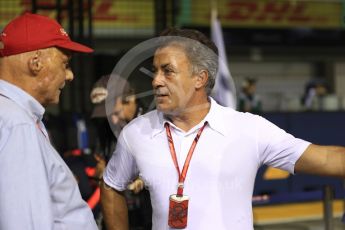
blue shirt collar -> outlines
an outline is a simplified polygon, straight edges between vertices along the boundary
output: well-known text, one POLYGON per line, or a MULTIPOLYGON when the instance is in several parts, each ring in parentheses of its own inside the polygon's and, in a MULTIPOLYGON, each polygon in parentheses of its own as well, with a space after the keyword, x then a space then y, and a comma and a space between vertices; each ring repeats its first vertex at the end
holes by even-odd
POLYGON ((20 88, 4 80, 0 80, 0 94, 1 94, 6 97, 13 101, 17 104, 29 114, 35 121, 39 121, 42 120, 45 110, 44 108, 39 102, 26 92, 20 88))

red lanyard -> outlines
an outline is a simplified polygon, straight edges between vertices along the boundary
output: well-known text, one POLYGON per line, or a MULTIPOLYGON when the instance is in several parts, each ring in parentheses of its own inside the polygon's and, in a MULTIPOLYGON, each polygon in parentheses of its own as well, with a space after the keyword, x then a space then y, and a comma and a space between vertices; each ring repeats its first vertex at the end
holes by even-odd
POLYGON ((188 169, 194 150, 199 139, 204 129, 207 124, 207 122, 204 123, 204 124, 199 130, 190 148, 181 173, 178 164, 176 153, 174 146, 173 140, 170 129, 169 123, 165 123, 166 132, 167 134, 170 151, 173 160, 179 176, 179 181, 178 185, 177 196, 182 196, 183 194, 183 189, 184 183, 188 169))

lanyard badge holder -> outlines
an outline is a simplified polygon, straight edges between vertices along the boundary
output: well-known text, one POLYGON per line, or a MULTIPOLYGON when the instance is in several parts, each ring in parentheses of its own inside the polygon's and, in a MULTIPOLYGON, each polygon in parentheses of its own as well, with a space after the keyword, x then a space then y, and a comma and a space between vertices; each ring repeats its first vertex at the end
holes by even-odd
POLYGON ((188 211, 188 207, 189 197, 185 195, 183 195, 179 196, 178 194, 174 194, 169 196, 169 213, 168 224, 171 228, 180 229, 186 228, 187 224, 188 211))
POLYGON ((168 225, 172 228, 178 229, 182 229, 187 227, 188 213, 188 209, 189 197, 183 194, 184 183, 191 158, 193 154, 196 145, 199 139, 202 132, 207 124, 207 121, 200 129, 193 142, 190 148, 185 162, 181 174, 178 164, 175 150, 172 137, 168 123, 165 124, 166 131, 168 139, 170 152, 176 169, 178 173, 179 177, 179 181, 178 185, 177 194, 170 195, 169 200, 169 212, 168 225))

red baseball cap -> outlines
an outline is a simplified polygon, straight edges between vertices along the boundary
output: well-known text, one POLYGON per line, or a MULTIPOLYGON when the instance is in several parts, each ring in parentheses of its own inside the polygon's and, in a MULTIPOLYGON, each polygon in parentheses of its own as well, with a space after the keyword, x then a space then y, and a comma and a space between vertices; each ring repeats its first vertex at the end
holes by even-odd
POLYGON ((4 43, 0 48, 0 56, 8 56, 51 47, 58 47, 73 51, 87 53, 93 52, 93 49, 78 43, 71 41, 71 40, 66 32, 58 22, 48 17, 36 14, 26 13, 11 21, 3 30, 3 31, 0 35, 0 42, 4 43))

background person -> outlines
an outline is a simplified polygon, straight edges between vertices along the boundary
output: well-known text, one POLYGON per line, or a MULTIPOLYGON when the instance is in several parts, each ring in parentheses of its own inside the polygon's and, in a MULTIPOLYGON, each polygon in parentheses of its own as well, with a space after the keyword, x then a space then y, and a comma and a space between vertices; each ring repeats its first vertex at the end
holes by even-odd
POLYGON ((39 230, 58 229, 91 230, 97 229, 92 213, 81 197, 77 184, 73 175, 49 141, 49 137, 42 121, 46 106, 58 103, 60 94, 66 83, 73 80, 73 74, 69 66, 72 51, 89 53, 93 50, 85 46, 71 41, 66 32, 56 21, 40 15, 27 13, 11 21, 4 29, 0 36, 0 153, 1 157, 0 166, 0 229, 14 229, 39 230))
POLYGON ((242 82, 241 89, 241 90, 239 94, 238 103, 238 110, 242 112, 249 112, 257 114, 261 112, 262 112, 262 103, 260 98, 256 93, 256 79, 252 78, 247 78, 242 82))
POLYGON ((308 82, 305 87, 305 91, 303 96, 302 99, 302 104, 306 110, 312 111, 320 111, 324 110, 324 99, 329 93, 329 88, 325 80, 316 78, 308 82))
MULTIPOLYGON (((96 158, 98 162, 97 167, 100 174, 98 175, 102 176, 106 164, 110 158, 115 148, 117 141, 117 137, 110 128, 109 121, 116 132, 120 132, 120 130, 134 118, 142 114, 143 110, 141 103, 136 97, 134 88, 126 82, 121 93, 113 92, 115 96, 114 105, 110 114, 106 115, 105 102, 108 96, 113 95, 108 92, 107 86, 110 76, 111 75, 104 75, 95 83, 90 94, 91 101, 94 106, 91 116, 96 129, 96 139, 95 148, 96 158)), ((129 212, 129 222, 132 229, 151 229, 151 214, 150 197, 148 191, 144 187, 144 182, 139 178, 128 185, 128 189, 124 192, 129 212)), ((103 206, 110 205, 106 203, 102 203, 103 206)))

